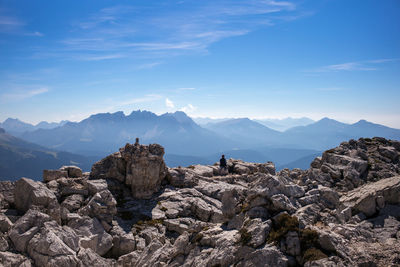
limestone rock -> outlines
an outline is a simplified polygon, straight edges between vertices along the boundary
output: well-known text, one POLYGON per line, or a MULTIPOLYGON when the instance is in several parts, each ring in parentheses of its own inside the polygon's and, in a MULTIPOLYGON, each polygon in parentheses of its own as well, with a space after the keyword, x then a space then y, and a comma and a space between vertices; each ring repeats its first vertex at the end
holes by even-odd
POLYGON ((27 250, 29 255, 35 262, 36 266, 78 266, 78 260, 75 255, 77 250, 79 249, 78 242, 78 238, 71 229, 64 229, 54 222, 46 222, 40 232, 34 235, 27 245, 27 250))
POLYGON ((88 180, 87 182, 88 190, 90 195, 95 195, 95 194, 108 188, 108 186, 106 180, 102 179, 97 179, 99 180, 88 180))
POLYGON ((97 162, 93 165, 90 174, 90 179, 103 179, 110 178, 115 179, 121 182, 125 182, 126 174, 126 163, 122 156, 120 152, 116 152, 97 162))
POLYGON ((32 265, 30 260, 26 257, 20 254, 16 254, 11 252, 0 252, 0 262, 1 266, 8 267, 31 267, 32 265))
POLYGON ((120 150, 122 156, 126 163, 126 176, 125 183, 131 187, 133 197, 140 198, 150 198, 152 194, 159 190, 162 180, 166 177, 167 171, 163 158, 164 150, 160 145, 152 144, 148 146, 127 144, 124 148, 120 150))
POLYGON ((104 190, 99 192, 94 195, 90 200, 86 206, 79 210, 79 214, 83 215, 87 215, 91 217, 96 217, 100 220, 102 220, 110 224, 113 218, 117 211, 116 205, 117 203, 110 191, 107 189, 104 190))
POLYGON ((32 180, 27 178, 22 178, 16 182, 15 187, 14 193, 15 197, 15 205, 18 210, 25 212, 29 210, 33 206, 35 206, 42 209, 54 219, 60 223, 60 207, 57 199, 53 192, 48 189, 44 184, 32 180))
POLYGON ((48 182, 59 179, 60 178, 64 177, 68 177, 68 171, 64 170, 43 170, 43 180, 44 182, 48 182))
POLYGON ((114 261, 110 259, 106 259, 101 257, 91 249, 89 248, 81 248, 77 256, 79 258, 80 262, 80 266, 87 267, 93 267, 91 266, 100 267, 112 267, 116 266, 115 261, 114 261))
POLYGON ((98 219, 85 216, 82 217, 76 214, 71 214, 68 219, 67 225, 73 229, 80 238, 79 243, 81 247, 91 249, 101 256, 105 255, 112 247, 112 236, 106 232, 101 224, 98 219))
POLYGON ((109 178, 118 180, 131 187, 132 196, 136 198, 150 198, 152 194, 158 191, 162 181, 167 175, 167 169, 163 160, 164 150, 159 144, 152 144, 147 146, 136 144, 126 144, 125 148, 120 148, 120 152, 113 154, 93 165, 91 175, 90 175, 92 179, 102 179, 109 178))
POLYGON ((371 216, 377 212, 377 199, 381 202, 383 197, 384 201, 390 204, 400 204, 400 176, 396 176, 391 178, 383 179, 377 182, 368 184, 349 192, 345 195, 340 198, 340 202, 346 206, 351 207, 353 215, 359 212, 363 212, 366 216, 371 216))
POLYGON ((8 217, 3 214, 0 213, 0 232, 4 232, 2 233, 8 232, 8 230, 12 227, 13 223, 10 221, 8 217))
POLYGON ((67 177, 75 178, 82 177, 83 174, 81 168, 80 168, 76 166, 64 166, 60 168, 60 171, 67 171, 68 176, 67 177))
POLYGON ((22 252, 26 252, 28 242, 32 239, 35 234, 39 232, 44 223, 51 220, 50 216, 47 215, 35 210, 30 210, 14 224, 9 232, 9 236, 15 247, 18 251, 22 252))

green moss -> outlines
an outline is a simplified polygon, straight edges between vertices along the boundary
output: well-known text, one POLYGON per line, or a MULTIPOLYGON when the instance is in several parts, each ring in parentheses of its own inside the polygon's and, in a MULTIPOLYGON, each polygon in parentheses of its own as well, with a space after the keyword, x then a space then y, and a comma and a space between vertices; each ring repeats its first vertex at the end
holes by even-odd
POLYGON ((314 248, 310 248, 304 252, 303 257, 303 261, 304 263, 310 261, 315 261, 321 259, 329 257, 319 249, 312 247, 314 248))
POLYGON ((191 165, 186 168, 195 169, 195 166, 191 165))

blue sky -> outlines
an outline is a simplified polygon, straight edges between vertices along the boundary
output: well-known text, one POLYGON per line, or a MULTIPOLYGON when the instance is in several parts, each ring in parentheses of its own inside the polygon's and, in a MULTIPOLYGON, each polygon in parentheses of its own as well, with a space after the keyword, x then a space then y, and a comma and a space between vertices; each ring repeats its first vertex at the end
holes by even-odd
POLYGON ((41 121, 80 120, 94 113, 122 111, 129 114, 133 110, 142 109, 160 113, 182 110, 192 116, 274 118, 309 116, 312 120, 327 116, 347 123, 365 119, 400 129, 400 0, 375 1, 369 0, 270 1, 266 0, 204 1, 193 0, 161 1, 108 1, 0 0, 0 121, 12 116, 33 123, 41 121))

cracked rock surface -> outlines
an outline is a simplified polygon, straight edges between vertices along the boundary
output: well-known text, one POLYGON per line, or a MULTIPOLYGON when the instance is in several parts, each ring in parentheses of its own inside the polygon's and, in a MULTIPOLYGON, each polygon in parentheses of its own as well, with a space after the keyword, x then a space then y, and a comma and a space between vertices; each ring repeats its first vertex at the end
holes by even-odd
POLYGON ((381 138, 367 139, 351 140, 323 153, 322 157, 315 159, 308 170, 288 169, 276 172, 273 163, 249 163, 233 159, 227 160, 229 173, 221 175, 217 165, 206 166, 196 165, 183 168, 167 168, 163 160, 164 149, 159 145, 128 144, 117 152, 94 164, 91 173, 84 173, 76 166, 65 166, 57 170, 44 170, 43 183, 24 178, 14 182, 0 182, 0 266, 229 266, 400 266, 400 142, 381 138))

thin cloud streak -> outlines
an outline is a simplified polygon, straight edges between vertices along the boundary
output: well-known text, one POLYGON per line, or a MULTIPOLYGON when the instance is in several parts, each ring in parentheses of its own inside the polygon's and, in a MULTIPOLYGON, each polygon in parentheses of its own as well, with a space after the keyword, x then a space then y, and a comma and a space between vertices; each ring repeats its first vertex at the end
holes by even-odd
POLYGON ((306 71, 307 72, 316 73, 321 72, 330 72, 351 71, 375 71, 379 69, 375 65, 391 62, 399 61, 400 59, 394 58, 392 59, 384 59, 370 60, 354 62, 348 62, 340 64, 336 64, 324 66, 314 69, 306 71))
POLYGON ((34 97, 35 96, 43 94, 49 92, 49 88, 45 87, 41 87, 39 88, 28 90, 15 90, 15 92, 7 93, 1 95, 0 98, 3 101, 19 101, 34 97))

